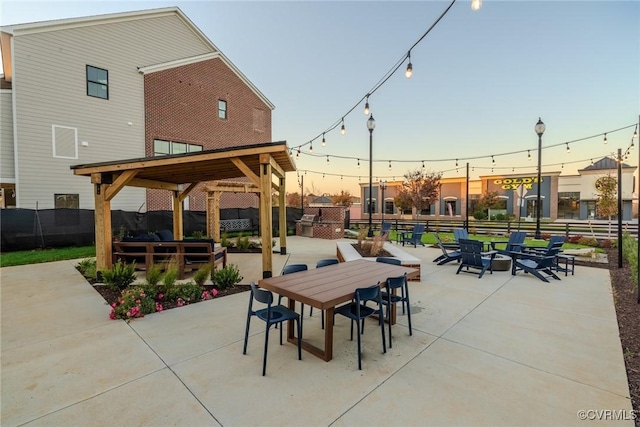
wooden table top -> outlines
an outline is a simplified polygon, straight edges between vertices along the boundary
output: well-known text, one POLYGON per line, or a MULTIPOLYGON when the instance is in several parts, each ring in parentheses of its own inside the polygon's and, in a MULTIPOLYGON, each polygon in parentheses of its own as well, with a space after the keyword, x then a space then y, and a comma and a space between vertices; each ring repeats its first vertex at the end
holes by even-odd
POLYGON ((260 280, 258 286, 310 306, 325 310, 352 299, 356 288, 375 286, 379 282, 383 286, 387 278, 400 276, 406 273, 409 278, 419 275, 419 270, 404 266, 398 266, 390 264, 364 260, 357 260, 328 266, 260 280))

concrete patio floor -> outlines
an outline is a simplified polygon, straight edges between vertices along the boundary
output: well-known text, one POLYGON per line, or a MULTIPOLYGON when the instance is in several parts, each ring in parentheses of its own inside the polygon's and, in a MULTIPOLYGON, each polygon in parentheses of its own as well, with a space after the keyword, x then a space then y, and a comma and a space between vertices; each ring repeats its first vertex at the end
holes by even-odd
MULTIPOLYGON (((393 330, 393 348, 382 354, 379 334, 372 319, 363 336, 363 371, 357 369, 356 341, 349 341, 349 322, 337 316, 333 360, 327 363, 305 352, 299 362, 294 344, 278 345, 278 331, 271 332, 266 378, 261 376, 264 323, 253 320, 247 355, 241 355, 249 293, 243 293, 150 315, 130 322, 108 320, 109 306, 75 269, 76 260, 1 269, 1 426, 101 426, 129 425, 250 426, 380 426, 384 425, 555 426, 585 425, 578 412, 601 418, 631 418, 631 407, 608 270, 576 267, 576 274, 548 284, 523 273, 495 272, 478 280, 476 275, 455 273, 457 264, 438 266, 431 262, 439 253, 438 249, 406 247, 406 251, 422 260, 421 282, 410 282, 413 336, 409 336, 405 316, 399 315, 393 330)), ((289 236, 287 256, 274 254, 274 275, 287 263, 306 263, 312 268, 318 259, 336 256, 335 241, 289 236)), ((237 264, 246 284, 261 277, 261 254, 229 254, 230 262, 237 264)), ((305 319, 305 338, 321 342, 320 315, 305 319)))

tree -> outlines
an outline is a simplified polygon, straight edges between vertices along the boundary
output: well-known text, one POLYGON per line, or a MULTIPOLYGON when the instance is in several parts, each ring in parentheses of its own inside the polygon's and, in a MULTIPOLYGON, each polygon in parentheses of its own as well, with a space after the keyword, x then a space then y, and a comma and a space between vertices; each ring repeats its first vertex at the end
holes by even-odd
POLYGON ((332 197, 334 206, 341 206, 347 208, 349 208, 352 204, 351 196, 349 192, 348 191, 344 191, 342 190, 339 195, 336 195, 332 197))
POLYGON ((482 196, 477 202, 474 211, 474 218, 479 219, 477 214, 480 213, 485 219, 488 215, 488 209, 495 209, 501 207, 501 202, 498 196, 498 191, 488 191, 482 195, 482 196))
POLYGON ((404 176, 405 179, 398 191, 397 195, 394 199, 394 203, 402 210, 408 210, 414 207, 419 211, 427 208, 436 201, 439 195, 441 174, 433 172, 424 172, 420 169, 408 172, 404 176))
POLYGON ((599 215, 608 217, 609 223, 609 238, 611 235, 611 216, 618 214, 617 199, 617 179, 609 175, 597 179, 595 183, 596 195, 597 193, 596 206, 599 215))
POLYGON ((286 198, 286 204, 287 206, 296 207, 300 207, 301 205, 301 195, 297 192, 293 192, 295 193, 287 193, 286 198))

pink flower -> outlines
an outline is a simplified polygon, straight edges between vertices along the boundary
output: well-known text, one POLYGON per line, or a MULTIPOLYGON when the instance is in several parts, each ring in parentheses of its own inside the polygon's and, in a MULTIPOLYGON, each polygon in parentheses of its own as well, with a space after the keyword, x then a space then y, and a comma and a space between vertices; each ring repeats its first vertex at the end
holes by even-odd
POLYGON ((155 306, 157 312, 161 312, 163 311, 163 307, 161 303, 157 302, 156 301, 155 306))
POLYGON ((140 297, 145 297, 146 296, 144 292, 141 292, 140 295, 140 297))
POLYGON ((139 300, 138 298, 136 301, 136 304, 140 304, 141 302, 140 298, 139 300))
POLYGON ((115 320, 116 318, 115 314, 115 310, 112 310, 110 313, 109 317, 111 320, 115 320))
POLYGON ((219 293, 219 291, 215 288, 211 290, 211 294, 213 297, 217 297, 219 293))
POLYGON ((211 298, 211 296, 208 291, 204 290, 201 296, 201 299, 206 300, 212 299, 211 298))
POLYGON ((178 298, 177 302, 176 302, 178 307, 182 307, 184 305, 184 301, 180 298, 178 298))
POLYGON ((164 295, 161 293, 159 294, 158 295, 158 299, 162 299, 164 295))
POLYGON ((111 304, 111 307, 114 308, 116 307, 116 303, 115 302, 111 304))

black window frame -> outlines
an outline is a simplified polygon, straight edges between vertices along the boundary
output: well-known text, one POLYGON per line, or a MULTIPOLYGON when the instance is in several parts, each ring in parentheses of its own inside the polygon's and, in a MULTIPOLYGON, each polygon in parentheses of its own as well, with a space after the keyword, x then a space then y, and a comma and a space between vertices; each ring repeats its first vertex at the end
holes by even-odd
POLYGON ((101 99, 109 100, 109 74, 108 70, 98 67, 86 64, 86 90, 87 96, 93 97, 101 99), (101 81, 97 80, 90 80, 89 73, 90 69, 101 71, 106 73, 106 83, 102 83, 101 81), (100 95, 95 95, 90 93, 90 89, 91 85, 106 86, 106 97, 98 96, 100 95))

